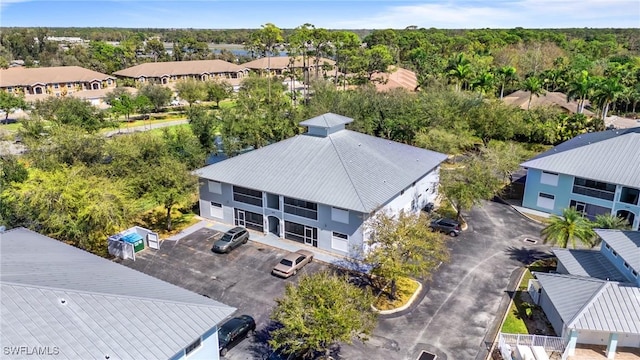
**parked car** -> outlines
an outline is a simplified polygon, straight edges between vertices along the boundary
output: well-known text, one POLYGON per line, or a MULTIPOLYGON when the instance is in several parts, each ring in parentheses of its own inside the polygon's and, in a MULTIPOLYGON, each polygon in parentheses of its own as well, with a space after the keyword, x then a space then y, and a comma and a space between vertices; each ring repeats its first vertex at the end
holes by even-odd
POLYGON ((287 278, 291 276, 296 275, 298 271, 308 263, 312 262, 313 258, 313 253, 309 251, 303 250, 297 250, 296 252, 292 252, 287 255, 276 265, 272 271, 272 274, 280 277, 287 278))
POLYGON ((255 332, 256 325, 254 319, 248 315, 243 315, 229 319, 219 327, 218 333, 219 349, 220 356, 225 356, 229 349, 236 345, 245 338, 252 332, 255 332))
POLYGON ((218 253, 227 253, 236 248, 242 244, 246 244, 249 238, 249 234, 247 230, 243 227, 234 227, 225 233, 219 240, 215 241, 211 250, 218 253))
POLYGON ((447 218, 442 218, 431 221, 429 228, 433 231, 439 231, 450 235, 451 236, 458 236, 461 231, 461 227, 459 222, 455 220, 447 218))

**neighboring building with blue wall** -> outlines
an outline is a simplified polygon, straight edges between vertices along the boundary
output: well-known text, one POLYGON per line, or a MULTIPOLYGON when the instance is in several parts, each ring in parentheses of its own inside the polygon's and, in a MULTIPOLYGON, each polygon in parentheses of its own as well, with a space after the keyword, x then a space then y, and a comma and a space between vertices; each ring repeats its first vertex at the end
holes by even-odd
POLYGON ((595 232, 602 241, 599 249, 573 249, 557 248, 552 250, 557 259, 557 268, 555 273, 534 273, 536 278, 529 281, 528 291, 535 303, 542 308, 557 335, 567 340, 568 355, 573 355, 580 344, 605 345, 607 358, 614 359, 617 347, 640 348, 640 232, 615 230, 596 229, 595 232))
POLYGON ((563 209, 573 207, 591 219, 600 214, 612 214, 626 219, 634 229, 640 229, 640 127, 629 129, 607 131, 583 134, 561 144, 521 164, 527 171, 523 203, 523 207, 558 215, 562 214, 563 209))
POLYGON ((203 217, 231 224, 244 226, 252 230, 301 243, 341 255, 357 256, 363 250, 366 233, 364 222, 377 211, 384 210, 396 213, 402 210, 416 213, 426 205, 434 202, 437 196, 440 164, 446 159, 446 155, 348 130, 344 126, 354 120, 343 116, 328 113, 299 123, 308 128, 308 132, 208 166, 195 171, 200 178, 200 212, 203 217))

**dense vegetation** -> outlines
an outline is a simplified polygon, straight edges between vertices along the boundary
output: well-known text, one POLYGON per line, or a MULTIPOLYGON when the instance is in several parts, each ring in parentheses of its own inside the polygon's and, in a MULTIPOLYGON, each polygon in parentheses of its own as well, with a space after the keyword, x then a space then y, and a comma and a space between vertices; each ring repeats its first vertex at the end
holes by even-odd
MULTIPOLYGON (((172 97, 162 86, 146 85, 134 96, 117 88, 107 99, 112 108, 106 113, 74 98, 53 99, 36 103, 29 118, 22 122, 21 136, 29 151, 22 158, 2 157, 2 222, 10 226, 27 226, 99 253, 104 253, 104 235, 133 222, 135 217, 155 207, 164 209, 166 228, 171 228, 171 212, 179 206, 191 207, 197 190, 189 171, 204 165, 206 155, 218 152, 213 138, 220 134, 225 153, 230 156, 294 136, 304 130, 297 125, 301 121, 330 111, 353 118, 349 129, 449 154, 453 163, 444 169, 442 190, 459 213, 500 191, 520 162, 548 146, 562 142, 581 133, 602 129, 607 112, 632 113, 640 99, 640 65, 637 32, 629 30, 568 29, 564 30, 442 30, 430 29, 378 30, 361 33, 316 28, 309 23, 287 31, 268 23, 260 29, 248 30, 22 29, 4 29, 0 35, 0 55, 6 64, 13 59, 24 59, 28 66, 79 65, 108 73, 143 61, 183 60, 226 56, 210 52, 209 42, 241 43, 254 56, 274 56, 281 48, 292 54, 334 58, 341 73, 324 76, 294 71, 279 77, 250 77, 244 80, 238 94, 222 83, 186 81, 175 84, 179 97, 189 102, 185 112, 191 126, 159 133, 139 134, 107 139, 99 131, 133 115, 161 111, 172 97), (570 114, 549 107, 524 110, 506 105, 499 98, 516 89, 527 89, 533 98, 547 91, 562 91, 580 103, 580 109, 591 107, 598 115, 570 114), (420 92, 411 92, 401 89, 378 93, 372 85, 374 72, 385 71, 392 63, 415 70, 418 76, 420 92), (61 47, 45 36, 81 36, 92 42, 61 47), (292 78, 311 82, 310 92, 287 91, 281 81, 292 78), (165 51, 164 41, 176 44, 172 57, 165 51), (95 188, 114 195, 101 199, 95 188), (231 97, 231 106, 220 107, 222 100, 231 97), (48 199, 61 197, 69 201, 53 203, 48 199), (104 211, 90 210, 98 202, 104 211), (207 108, 198 102, 209 101, 207 108)), ((0 98, 0 108, 17 109, 26 105, 8 95, 0 98)))

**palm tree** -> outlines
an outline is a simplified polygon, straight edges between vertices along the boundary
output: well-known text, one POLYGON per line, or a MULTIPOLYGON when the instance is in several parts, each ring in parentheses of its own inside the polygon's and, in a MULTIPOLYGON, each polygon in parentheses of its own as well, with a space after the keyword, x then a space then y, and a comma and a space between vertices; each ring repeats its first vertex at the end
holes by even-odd
POLYGON ((456 83, 456 90, 460 91, 461 89, 464 90, 467 81, 471 74, 472 70, 470 62, 462 52, 456 55, 449 61, 449 65, 447 69, 447 76, 454 79, 456 83))
POLYGON ((603 229, 630 230, 630 225, 627 219, 608 213, 608 214, 597 215, 593 224, 593 228, 603 229))
POLYGON ((540 79, 534 76, 530 76, 524 81, 522 85, 524 89, 530 93, 529 97, 527 110, 529 110, 533 95, 537 97, 545 93, 540 79))
POLYGON ((268 23, 264 25, 263 24, 261 29, 253 33, 252 43, 251 46, 262 54, 267 55, 267 75, 269 80, 268 83, 268 100, 271 101, 271 75, 270 60, 276 46, 280 44, 284 41, 281 29, 271 23, 268 23))
POLYGON ((482 95, 490 92, 494 93, 494 84, 495 78, 493 74, 489 72, 483 72, 478 75, 476 79, 473 81, 472 86, 473 89, 478 91, 482 95))
POLYGON ((516 80, 517 77, 516 72, 516 68, 511 66, 503 66, 498 70, 498 74, 501 80, 501 84, 500 99, 503 99, 505 85, 506 85, 516 80))
POLYGON ((608 78, 606 79, 602 79, 597 82, 596 89, 594 95, 595 100, 601 108, 602 120, 605 121, 609 108, 609 106, 613 103, 618 100, 618 99, 624 91, 624 87, 617 78, 608 78))
POLYGON ((570 101, 574 99, 578 99, 578 106, 577 113, 582 113, 584 109, 585 102, 594 85, 593 81, 586 70, 582 70, 569 84, 569 89, 567 93, 567 101, 570 101))
POLYGON ((559 246, 566 249, 569 244, 576 249, 576 239, 588 246, 593 246, 593 240, 595 237, 591 222, 582 216, 582 214, 573 208, 564 208, 562 217, 554 215, 548 220, 548 224, 545 228, 541 230, 541 234, 544 238, 544 242, 559 246))

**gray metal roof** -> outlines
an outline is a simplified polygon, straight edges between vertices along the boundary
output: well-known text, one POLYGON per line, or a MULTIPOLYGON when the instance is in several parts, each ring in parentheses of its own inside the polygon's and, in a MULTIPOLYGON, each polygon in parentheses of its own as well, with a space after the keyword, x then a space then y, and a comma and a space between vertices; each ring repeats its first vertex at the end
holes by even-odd
POLYGON ((598 278, 602 280, 621 281, 628 281, 625 276, 618 271, 616 267, 607 260, 605 256, 597 250, 554 249, 552 250, 558 260, 565 268, 569 274, 574 275, 598 278))
POLYGON ((595 231, 601 239, 612 247, 619 255, 623 259, 632 267, 632 269, 640 272, 640 231, 625 231, 617 230, 595 229, 595 231))
POLYGON ((2 320, 0 330, 3 346, 32 344, 56 346, 60 348, 59 359, 82 359, 110 357, 120 359, 158 359, 171 357, 233 313, 235 309, 218 302, 26 229, 18 228, 2 234, 0 241, 0 275, 2 320))
POLYGON ((599 279, 547 273, 541 273, 535 272, 536 277, 554 305, 558 313, 565 324, 569 323, 583 307, 597 292, 600 288, 604 285, 605 281, 599 279))
POLYGON ((299 123, 302 126, 310 126, 315 127, 330 128, 339 125, 345 125, 354 121, 351 118, 344 116, 332 113, 327 113, 322 115, 309 119, 299 123))
POLYGON ((536 277, 554 305, 563 321, 568 328, 636 334, 640 334, 640 288, 636 287, 631 284, 608 281, 585 277, 535 272, 536 277))
POLYGON ((640 188, 640 127, 623 130, 613 130, 584 134, 567 141, 521 164, 523 167, 537 169, 611 183, 640 188))
POLYGON ((604 288, 593 297, 567 326, 570 328, 620 333, 640 335, 640 288, 636 287, 632 285, 615 282, 607 282, 604 288))
POLYGON ((385 204, 414 182, 420 179, 437 167, 447 156, 443 154, 347 130, 341 130, 324 137, 301 135, 198 169, 194 173, 203 178, 309 201, 366 213, 370 212, 385 204))

